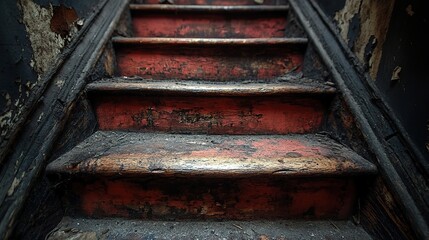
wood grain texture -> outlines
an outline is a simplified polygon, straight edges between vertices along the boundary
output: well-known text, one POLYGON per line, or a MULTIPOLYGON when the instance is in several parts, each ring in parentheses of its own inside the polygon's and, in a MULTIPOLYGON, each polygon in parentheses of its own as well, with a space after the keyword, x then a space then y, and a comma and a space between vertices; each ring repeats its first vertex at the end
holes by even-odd
POLYGON ((87 85, 87 91, 92 94, 121 93, 140 95, 157 94, 183 96, 249 96, 284 96, 288 95, 311 96, 323 96, 330 97, 336 93, 336 89, 330 86, 313 81, 309 79, 292 78, 287 81, 259 82, 235 82, 215 83, 217 84, 197 81, 173 81, 163 80, 159 81, 134 78, 123 77, 121 78, 104 79, 87 85))
POLYGON ((306 39, 280 39, 276 38, 260 39, 194 39, 178 38, 174 39, 168 38, 114 38, 119 72, 121 76, 138 76, 150 79, 173 79, 223 81, 245 79, 269 79, 300 71, 306 44, 306 39))
POLYGON ((191 6, 169 5, 131 5, 134 32, 136 37, 175 37, 220 38, 257 38, 284 37, 287 23, 287 13, 288 7, 284 6, 280 7, 235 7, 191 6))
POLYGON ((376 170, 374 166, 353 152, 325 136, 321 135, 258 136, 227 136, 160 134, 150 134, 123 132, 97 132, 73 150, 51 163, 47 169, 50 173, 81 174, 100 176, 158 176, 169 177, 173 176, 196 177, 222 177, 239 178, 256 176, 279 177, 332 176, 351 176, 360 174, 374 174, 376 170))

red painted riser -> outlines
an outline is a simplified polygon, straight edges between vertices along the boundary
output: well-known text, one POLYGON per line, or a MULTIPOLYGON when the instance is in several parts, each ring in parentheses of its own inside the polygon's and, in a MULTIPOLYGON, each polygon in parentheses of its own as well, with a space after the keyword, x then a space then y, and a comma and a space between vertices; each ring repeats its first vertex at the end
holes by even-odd
POLYGON ((120 217, 144 219, 235 219, 263 219, 286 218, 327 219, 345 219, 350 216, 356 196, 355 184, 353 180, 341 179, 276 179, 215 179, 171 179, 167 178, 131 180, 120 179, 114 180, 102 179, 86 182, 81 179, 71 183, 72 192, 67 193, 65 198, 75 200, 66 207, 89 217, 120 217))
POLYGON ((252 97, 245 98, 223 97, 160 97, 150 96, 146 97, 130 96, 98 96, 94 98, 99 127, 102 130, 125 130, 158 131, 180 133, 238 134, 281 134, 314 132, 320 129, 322 124, 326 107, 320 99, 290 99, 279 97, 264 98, 252 97))
POLYGON ((247 14, 239 14, 229 13, 228 15, 218 14, 197 13, 193 12, 189 13, 184 12, 174 13, 169 12, 165 13, 139 13, 137 12, 133 14, 133 23, 135 36, 140 37, 189 37, 212 38, 256 38, 285 37, 286 17, 286 13, 262 14, 255 13, 247 14))
POLYGON ((226 81, 233 80, 270 79, 277 77, 282 76, 294 71, 300 71, 303 58, 304 49, 289 49, 275 48, 268 46, 263 47, 251 46, 223 46, 215 47, 211 46, 191 47, 187 46, 167 47, 154 46, 145 48, 139 48, 135 45, 130 45, 122 44, 116 47, 116 53, 119 70, 121 76, 139 76, 144 78, 157 80, 170 79, 226 81))
MULTIPOLYGON (((179 5, 231 5, 259 5, 253 0, 174 0, 174 4, 179 5)), ((264 0, 263 6, 264 5, 282 5, 286 4, 287 0, 264 0)), ((160 0, 137 0, 137 3, 152 4, 158 4, 160 0)))

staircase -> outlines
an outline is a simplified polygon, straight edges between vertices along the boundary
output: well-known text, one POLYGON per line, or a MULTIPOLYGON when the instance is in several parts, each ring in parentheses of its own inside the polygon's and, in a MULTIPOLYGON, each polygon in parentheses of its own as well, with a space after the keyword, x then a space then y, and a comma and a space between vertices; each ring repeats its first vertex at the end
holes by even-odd
POLYGON ((290 34, 288 21, 289 7, 284 1, 176 0, 174 5, 158 4, 158 0, 150 0, 143 3, 130 5, 135 37, 113 37, 119 77, 89 83, 87 90, 97 117, 99 130, 73 149, 48 165, 47 170, 52 178, 56 177, 61 190, 67 215, 51 235, 50 239, 84 236, 90 239, 258 239, 369 239, 368 235, 359 227, 348 221, 354 212, 359 192, 361 179, 376 172, 375 166, 324 133, 332 100, 337 90, 322 79, 307 79, 302 73, 308 42, 304 35, 290 34))

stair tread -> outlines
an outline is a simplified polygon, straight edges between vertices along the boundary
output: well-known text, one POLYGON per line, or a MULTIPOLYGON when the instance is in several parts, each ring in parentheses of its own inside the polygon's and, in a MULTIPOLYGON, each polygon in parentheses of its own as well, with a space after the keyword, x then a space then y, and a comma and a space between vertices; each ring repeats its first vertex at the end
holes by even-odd
POLYGON ((283 38, 185 38, 163 37, 113 37, 112 39, 113 43, 118 44, 145 45, 186 45, 209 46, 227 45, 232 46, 245 46, 262 45, 266 48, 271 46, 292 45, 300 46, 305 45, 309 42, 307 38, 291 38, 287 37, 283 38))
POLYGON ((291 79, 287 81, 273 82, 242 81, 238 82, 217 82, 197 81, 151 80, 147 80, 139 78, 118 77, 94 82, 87 85, 87 90, 91 92, 116 92, 141 93, 145 94, 149 93, 183 95, 203 95, 226 96, 261 96, 274 95, 297 94, 326 95, 331 95, 337 92, 335 88, 322 83, 307 79, 291 79))
POLYGON ((286 12, 290 9, 288 5, 270 6, 225 6, 203 5, 173 5, 151 4, 130 4, 130 10, 135 11, 158 11, 171 12, 169 11, 177 12, 181 11, 192 12, 198 12, 202 11, 206 13, 210 13, 217 12, 215 13, 224 12, 236 13, 239 12, 247 13, 264 12, 286 12))
POLYGON ((81 237, 90 237, 87 239, 134 239, 137 237, 140 239, 357 239, 372 239, 361 226, 356 225, 350 221, 298 221, 294 220, 256 221, 201 221, 196 220, 190 221, 150 221, 115 219, 92 219, 64 217, 53 232, 49 235, 49 240, 69 239, 81 237))
MULTIPOLYGON (((254 5, 258 6, 269 5, 284 5, 288 3, 288 1, 286 0, 264 0, 263 2, 259 2, 252 0, 174 0, 174 5, 194 5, 225 6, 243 6, 254 5)), ((140 1, 135 1, 136 3, 141 4, 160 4, 159 0, 138 0, 140 1)))
POLYGON ((139 176, 150 175, 167 176, 224 177, 278 176, 289 177, 326 176, 336 176, 375 173, 376 167, 352 151, 323 135, 240 135, 199 135, 159 134, 128 132, 110 132, 98 131, 76 147, 48 165, 48 172, 75 174, 94 174, 110 176, 116 175, 139 176))

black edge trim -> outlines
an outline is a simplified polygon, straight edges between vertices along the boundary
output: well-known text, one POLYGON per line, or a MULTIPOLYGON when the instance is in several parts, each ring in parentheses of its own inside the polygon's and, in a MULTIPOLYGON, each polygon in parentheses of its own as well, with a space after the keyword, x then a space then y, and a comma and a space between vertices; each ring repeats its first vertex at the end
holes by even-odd
POLYGON ((25 202, 37 177, 41 173, 55 141, 68 117, 69 112, 85 85, 85 79, 90 74, 93 67, 99 58, 124 10, 128 7, 128 0, 116 1, 110 1, 104 0, 100 6, 99 11, 94 13, 93 21, 83 33, 79 35, 69 50, 64 53, 66 57, 54 66, 54 70, 47 74, 39 95, 34 98, 43 99, 40 104, 33 103, 29 108, 34 110, 24 119, 26 124, 16 138, 13 151, 5 160, 0 173, 0 213, 2 217, 0 221, 0 239, 7 239, 13 231, 17 217, 25 202), (61 88, 54 83, 61 80, 65 83, 61 88))
POLYGON ((329 69, 337 83, 339 89, 357 121, 360 125, 370 149, 375 155, 382 174, 385 179, 388 186, 403 209, 406 216, 411 223, 411 227, 420 238, 425 239, 429 239, 429 228, 422 214, 403 181, 389 158, 389 154, 383 141, 376 132, 379 127, 372 117, 371 112, 376 112, 381 115, 385 114, 372 103, 370 93, 377 94, 377 92, 364 82, 368 82, 368 76, 363 76, 360 70, 356 68, 356 65, 351 63, 344 48, 333 31, 323 20, 317 11, 309 1, 290 0, 289 3, 315 46, 318 52, 329 69))

